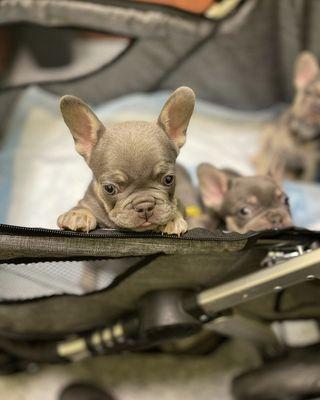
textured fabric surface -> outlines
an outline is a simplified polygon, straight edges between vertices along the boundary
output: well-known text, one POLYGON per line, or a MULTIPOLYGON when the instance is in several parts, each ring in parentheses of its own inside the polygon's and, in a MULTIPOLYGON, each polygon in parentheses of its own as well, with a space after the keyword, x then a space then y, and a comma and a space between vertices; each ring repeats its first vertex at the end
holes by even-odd
POLYGON ((238 251, 244 248, 246 244, 246 240, 231 241, 220 241, 208 240, 204 241, 194 240, 180 240, 173 237, 169 238, 156 237, 135 239, 131 238, 126 239, 120 238, 115 239, 109 238, 53 237, 38 237, 26 236, 0 235, 0 260, 5 260, 7 261, 22 258, 47 259, 53 259, 79 257, 113 257, 138 256, 156 254, 178 254, 182 255, 195 254, 208 254, 212 252, 220 253, 224 251, 238 251))
POLYGON ((150 90, 156 86, 156 82, 170 69, 174 67, 175 63, 200 41, 209 34, 212 28, 212 22, 201 18, 182 18, 180 14, 176 15, 173 11, 169 14, 158 10, 143 10, 108 4, 98 4, 82 1, 54 1, 50 0, 26 2, 22 0, 15 3, 9 2, 1 2, 0 23, 23 21, 39 23, 49 26, 73 26, 103 31, 136 39, 134 43, 115 61, 97 69, 96 73, 91 73, 79 78, 43 85, 43 87, 57 94, 69 93, 86 99, 97 104, 127 93, 150 90))
POLYGON ((44 0, 40 1, 5 1, 1 3, 0 23, 8 23, 20 20, 39 23, 49 26, 60 26, 69 25, 105 31, 137 38, 135 43, 117 62, 100 69, 96 73, 74 80, 43 86, 60 95, 66 91, 79 96, 86 96, 88 100, 98 103, 126 93, 164 88, 172 89, 181 84, 192 86, 197 92, 199 97, 224 105, 241 109, 255 109, 264 108, 280 101, 291 99, 293 91, 292 84, 293 63, 298 53, 303 49, 309 49, 319 56, 320 46, 318 42, 320 6, 318 0, 284 0, 280 2, 276 0, 247 0, 237 12, 224 21, 219 23, 217 30, 213 32, 217 24, 203 18, 159 7, 155 9, 145 3, 136 9, 136 3, 132 3, 132 8, 105 1, 97 4, 87 1, 44 0))

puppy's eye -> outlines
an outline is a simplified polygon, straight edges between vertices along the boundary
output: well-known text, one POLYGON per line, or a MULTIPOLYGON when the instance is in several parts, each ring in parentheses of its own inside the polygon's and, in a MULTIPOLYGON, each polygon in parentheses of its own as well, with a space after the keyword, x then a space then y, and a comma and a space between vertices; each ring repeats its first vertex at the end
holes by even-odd
POLYGON ((108 185, 104 185, 104 190, 105 190, 107 194, 111 195, 115 195, 117 192, 118 191, 116 186, 112 184, 106 184, 108 185))
POLYGON ((314 95, 314 91, 312 89, 308 88, 309 89, 306 89, 304 93, 305 93, 305 95, 309 96, 313 96, 314 95))
POLYGON ((163 185, 167 186, 171 186, 174 182, 174 175, 167 175, 163 177, 162 180, 163 185))
POLYGON ((289 206, 290 205, 288 196, 284 196, 283 199, 283 203, 287 206, 289 206))
POLYGON ((252 210, 248 207, 244 207, 240 209, 239 212, 240 216, 245 217, 251 216, 252 212, 252 210))

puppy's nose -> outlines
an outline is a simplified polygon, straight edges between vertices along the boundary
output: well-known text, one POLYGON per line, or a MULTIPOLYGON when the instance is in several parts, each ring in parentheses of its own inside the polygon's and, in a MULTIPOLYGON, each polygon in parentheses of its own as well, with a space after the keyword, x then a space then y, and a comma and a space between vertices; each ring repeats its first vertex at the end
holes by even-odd
POLYGON ((152 216, 155 204, 154 201, 144 201, 139 203, 134 206, 135 211, 138 213, 139 217, 146 219, 150 218, 152 216))
POLYGON ((279 226, 283 223, 284 219, 284 217, 281 213, 274 211, 270 211, 267 215, 267 217, 270 223, 275 227, 279 226))

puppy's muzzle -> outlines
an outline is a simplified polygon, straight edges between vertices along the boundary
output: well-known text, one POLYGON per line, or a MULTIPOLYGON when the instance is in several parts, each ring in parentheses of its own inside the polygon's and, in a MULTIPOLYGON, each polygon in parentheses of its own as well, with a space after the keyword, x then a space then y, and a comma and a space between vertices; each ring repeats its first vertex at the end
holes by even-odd
POLYGON ((155 199, 153 198, 150 198, 146 199, 138 200, 133 203, 133 207, 136 212, 140 218, 147 220, 153 215, 153 213, 155 205, 155 199))
POLYGON ((289 226, 290 226, 290 221, 288 220, 288 216, 284 213, 280 211, 275 210, 271 210, 267 212, 266 217, 270 224, 275 228, 283 228, 289 226))

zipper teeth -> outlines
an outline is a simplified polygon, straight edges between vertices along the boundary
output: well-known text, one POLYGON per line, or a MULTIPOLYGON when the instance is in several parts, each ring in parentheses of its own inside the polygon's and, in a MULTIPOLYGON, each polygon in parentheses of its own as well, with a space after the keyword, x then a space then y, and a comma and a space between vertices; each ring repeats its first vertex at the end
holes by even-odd
POLYGON ((72 237, 95 238, 125 238, 123 239, 132 238, 169 238, 175 240, 202 241, 233 241, 246 240, 259 234, 258 233, 242 234, 234 235, 234 233, 230 234, 226 233, 222 234, 226 237, 219 236, 215 237, 191 237, 171 235, 164 233, 147 232, 141 233, 136 232, 128 233, 125 232, 117 233, 112 229, 112 234, 108 234, 108 232, 94 233, 89 233, 70 231, 58 230, 42 228, 27 227, 3 224, 0 224, 0 233, 13 233, 26 232, 41 234, 46 234, 54 236, 72 237))
MULTIPOLYGON (((91 238, 124 238, 122 239, 153 238, 158 239, 167 238, 172 240, 195 241, 226 241, 228 242, 252 239, 277 240, 278 236, 277 231, 263 232, 250 232, 243 234, 233 232, 231 233, 219 231, 219 236, 211 232, 211 236, 202 236, 198 237, 170 235, 165 233, 161 233, 146 231, 142 233, 136 232, 129 232, 121 231, 117 234, 117 230, 104 231, 100 233, 90 233, 53 229, 18 226, 5 224, 0 224, 0 234, 25 233, 53 236, 91 238)), ((303 235, 309 239, 314 238, 319 239, 320 235, 320 231, 311 231, 301 228, 294 228, 283 234, 288 235, 290 239, 296 239, 298 235, 303 235)))

